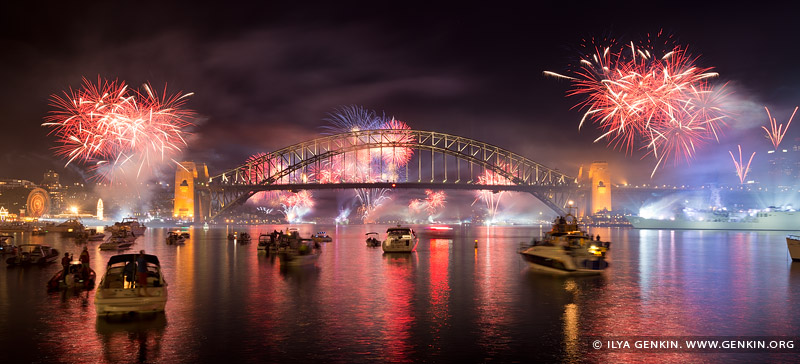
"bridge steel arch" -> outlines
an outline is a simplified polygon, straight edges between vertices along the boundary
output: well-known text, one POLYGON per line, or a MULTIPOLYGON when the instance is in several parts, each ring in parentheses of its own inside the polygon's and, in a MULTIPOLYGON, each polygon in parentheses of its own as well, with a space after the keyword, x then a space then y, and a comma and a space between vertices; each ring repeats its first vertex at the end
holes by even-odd
POLYGON ((212 177, 198 189, 210 201, 209 218, 213 219, 232 208, 245 202, 258 191, 348 188, 383 188, 391 184, 396 188, 431 188, 489 190, 496 192, 506 190, 529 192, 559 214, 564 214, 568 200, 576 197, 579 187, 576 179, 559 171, 497 146, 464 137, 430 131, 395 129, 381 129, 358 131, 326 136, 295 144, 269 153, 212 177), (331 178, 329 173, 324 177, 326 169, 335 163, 344 164, 367 162, 371 167, 354 175, 341 175, 331 178), (398 169, 396 164, 385 160, 409 151, 413 152, 410 160, 398 169))

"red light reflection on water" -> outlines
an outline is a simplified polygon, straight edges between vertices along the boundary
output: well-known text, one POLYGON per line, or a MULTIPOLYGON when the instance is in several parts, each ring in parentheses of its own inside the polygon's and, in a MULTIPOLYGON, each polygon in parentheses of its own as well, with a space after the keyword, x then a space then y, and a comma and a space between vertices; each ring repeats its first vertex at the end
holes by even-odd
POLYGON ((508 249, 507 244, 501 244, 495 240, 505 240, 509 230, 499 229, 493 226, 479 228, 479 236, 483 236, 483 241, 478 241, 478 248, 474 250, 476 261, 474 277, 475 293, 474 303, 477 317, 477 323, 480 334, 479 345, 483 346, 487 356, 509 351, 508 343, 512 341, 510 330, 513 318, 509 310, 514 298, 512 292, 511 281, 516 279, 515 271, 507 268, 512 267, 517 267, 517 256, 506 254, 497 249, 508 249))
POLYGON ((414 321, 413 309, 414 293, 416 289, 415 280, 415 266, 417 258, 416 253, 384 253, 383 258, 387 264, 385 272, 381 295, 385 298, 386 302, 384 309, 379 313, 383 327, 382 332, 385 344, 381 346, 381 350, 384 354, 383 357, 393 362, 410 362, 413 348, 411 344, 411 326, 414 321))
MULTIPOLYGON (((433 332, 431 334, 435 340, 441 339, 439 333, 448 323, 450 312, 448 305, 451 290, 450 286, 449 269, 450 251, 452 240, 446 239, 430 239, 429 273, 430 275, 429 281, 430 289, 430 306, 429 313, 431 317, 428 319, 431 323, 433 332)), ((436 346, 437 342, 432 342, 430 346, 436 346)))

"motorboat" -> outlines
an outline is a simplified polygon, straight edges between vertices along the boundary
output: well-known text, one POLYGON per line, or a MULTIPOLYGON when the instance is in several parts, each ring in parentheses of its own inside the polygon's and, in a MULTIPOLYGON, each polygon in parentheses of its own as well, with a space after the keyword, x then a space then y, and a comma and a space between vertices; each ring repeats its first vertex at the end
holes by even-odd
POLYGON ((236 240, 241 243, 249 243, 251 240, 249 233, 245 232, 240 232, 236 240))
POLYGON ((129 249, 135 243, 132 241, 126 240, 114 237, 112 237, 107 241, 99 245, 99 250, 124 250, 129 249))
POLYGON ((72 289, 85 289, 90 290, 94 288, 96 278, 96 274, 92 269, 87 266, 86 267, 78 260, 71 261, 66 276, 63 269, 58 271, 47 283, 47 287, 48 291, 52 291, 72 289))
POLYGON ((185 242, 186 238, 181 234, 177 232, 171 231, 167 235, 166 239, 166 243, 169 244, 182 244, 185 242))
POLYGON ((190 238, 190 234, 187 232, 181 232, 179 235, 185 239, 189 239, 190 238))
POLYGON ((366 235, 366 245, 369 247, 377 247, 381 246, 381 242, 379 239, 379 234, 376 232, 370 232, 364 235, 366 235))
POLYGON ((17 250, 17 248, 15 245, 8 243, 8 239, 9 240, 13 238, 13 236, 5 235, 0 235, 0 254, 4 255, 7 254, 16 254, 17 250))
POLYGON ((568 213, 566 216, 557 218, 552 227, 551 231, 545 233, 542 239, 534 239, 530 245, 521 247, 518 251, 532 269, 559 275, 597 275, 602 273, 608 266, 605 256, 610 246, 610 242, 605 242, 595 239, 580 227, 574 215, 568 213))
POLYGON ((99 250, 123 250, 128 249, 135 243, 136 237, 132 235, 130 231, 126 229, 122 229, 112 234, 110 238, 99 246, 99 250))
POLYGON ((422 231, 422 235, 428 237, 435 239, 452 239, 454 236, 453 228, 449 226, 443 225, 431 225, 422 231))
POLYGON ((97 233, 96 229, 88 229, 78 233, 74 236, 76 243, 85 243, 91 241, 101 241, 105 240, 105 233, 97 233))
POLYGON ((272 247, 276 245, 276 234, 263 234, 263 233, 259 235, 257 249, 259 251, 266 251, 266 252, 270 251, 272 247))
POLYGON ((236 240, 237 236, 238 235, 234 232, 230 232, 232 233, 228 233, 227 238, 227 239, 231 241, 236 240))
POLYGON ((145 254, 144 258, 147 270, 146 285, 140 285, 134 278, 136 274, 139 254, 122 254, 113 256, 109 259, 105 273, 98 286, 94 302, 98 316, 134 313, 161 312, 165 310, 167 299, 167 285, 158 258, 154 255, 145 254))
POLYGON ((31 229, 31 234, 34 235, 45 235, 47 232, 47 230, 46 230, 40 226, 36 226, 31 229))
POLYGON ((318 243, 323 242, 332 242, 333 239, 325 232, 319 232, 311 236, 311 238, 313 241, 318 243))
POLYGON ((33 230, 33 225, 29 224, 30 223, 15 221, 10 222, 0 222, 0 231, 5 232, 29 232, 33 230))
POLYGON ((115 232, 122 229, 126 228, 135 236, 139 236, 143 235, 146 229, 145 225, 140 223, 137 218, 133 217, 126 217, 120 222, 116 222, 113 226, 109 227, 112 232, 115 232))
POLYGON ((35 244, 23 244, 19 246, 18 245, 16 255, 5 260, 9 266, 19 265, 40 264, 44 264, 54 262, 59 256, 58 250, 45 245, 35 244))
POLYGON ((786 237, 788 249, 791 257, 793 261, 800 261, 800 235, 790 235, 786 237))
POLYGON ((94 234, 90 234, 87 239, 89 241, 104 241, 106 237, 106 234, 102 233, 96 233, 96 231, 95 230, 94 234))
POLYGON ((319 244, 310 240, 295 240, 291 245, 280 248, 279 247, 278 256, 281 262, 287 266, 298 266, 314 264, 318 259, 321 254, 321 249, 319 249, 319 244))
POLYGON ((416 235, 412 229, 408 227, 402 227, 399 225, 396 227, 387 228, 387 237, 382 243, 382 248, 384 252, 412 252, 414 249, 418 241, 416 235))
POLYGON ((73 218, 66 221, 51 228, 50 227, 50 231, 59 232, 66 237, 75 237, 85 232, 86 229, 82 222, 76 218, 73 218))

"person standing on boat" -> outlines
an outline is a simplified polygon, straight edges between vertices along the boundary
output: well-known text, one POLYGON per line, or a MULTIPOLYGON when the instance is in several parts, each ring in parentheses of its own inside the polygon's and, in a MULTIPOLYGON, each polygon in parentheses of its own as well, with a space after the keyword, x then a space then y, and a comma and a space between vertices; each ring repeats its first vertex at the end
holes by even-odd
POLYGON ((80 262, 84 265, 84 268, 88 268, 90 259, 88 249, 87 247, 84 247, 79 257, 80 262))
POLYGON ((65 252, 64 256, 61 261, 61 264, 63 268, 63 273, 62 278, 66 278, 69 272, 69 268, 71 260, 71 259, 68 252, 65 252))
MULTIPOLYGON (((145 256, 145 251, 141 249, 139 255, 137 259, 137 280, 136 284, 138 288, 144 288, 144 292, 146 296, 147 280, 147 262, 145 256)), ((140 295, 142 295, 140 290, 140 295)))
POLYGON ((88 279, 89 273, 89 257, 88 248, 86 247, 85 246, 79 257, 80 262, 82 263, 82 267, 81 274, 83 278, 84 279, 88 279))

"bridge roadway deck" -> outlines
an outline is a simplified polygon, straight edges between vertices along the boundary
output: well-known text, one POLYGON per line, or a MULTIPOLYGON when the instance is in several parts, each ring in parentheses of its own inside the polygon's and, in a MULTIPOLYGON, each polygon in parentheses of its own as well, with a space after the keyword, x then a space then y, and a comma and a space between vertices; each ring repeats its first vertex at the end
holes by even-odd
POLYGON ((566 191, 579 189, 578 185, 562 185, 558 186, 538 185, 486 185, 469 183, 425 182, 369 182, 367 183, 345 183, 323 184, 314 183, 304 184, 279 184, 257 185, 230 185, 214 187, 216 189, 231 191, 261 191, 284 190, 296 191, 305 190, 334 190, 360 188, 395 189, 428 189, 487 190, 496 192, 505 191, 532 192, 557 191, 566 191))

